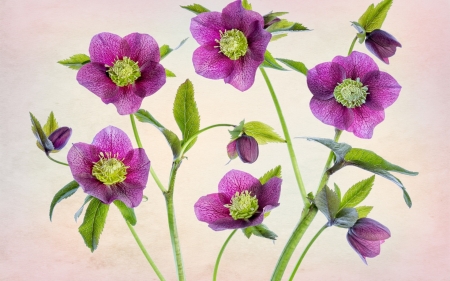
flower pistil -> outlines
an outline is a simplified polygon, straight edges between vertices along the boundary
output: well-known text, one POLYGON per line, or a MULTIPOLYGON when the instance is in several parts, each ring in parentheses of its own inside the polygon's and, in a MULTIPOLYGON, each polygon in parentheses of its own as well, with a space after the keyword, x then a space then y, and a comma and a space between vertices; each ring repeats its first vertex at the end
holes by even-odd
POLYGON ((230 214, 234 220, 243 219, 247 219, 253 216, 253 214, 257 211, 259 206, 258 204, 258 200, 255 196, 251 196, 251 193, 247 190, 240 193, 236 192, 231 199, 231 204, 223 205, 227 208, 229 208, 230 214))
POLYGON ((133 83, 142 75, 139 68, 138 63, 125 56, 122 60, 116 60, 112 66, 107 71, 111 79, 116 85, 120 87, 127 86, 133 83))
POLYGON ((218 48, 220 48, 220 52, 232 60, 237 60, 241 57, 245 55, 248 49, 248 44, 247 39, 243 32, 236 29, 232 29, 224 32, 220 30, 220 40, 216 39, 215 41, 219 44, 218 48))
POLYGON ((100 181, 106 185, 111 185, 125 181, 127 173, 128 166, 127 166, 119 159, 117 154, 112 156, 111 153, 106 153, 100 152, 100 160, 94 163, 92 170, 92 175, 100 181))
POLYGON ((348 108, 352 108, 359 107, 365 103, 366 97, 368 93, 368 88, 361 83, 359 77, 355 80, 349 79, 345 79, 335 87, 334 92, 334 96, 337 101, 344 106, 348 108))

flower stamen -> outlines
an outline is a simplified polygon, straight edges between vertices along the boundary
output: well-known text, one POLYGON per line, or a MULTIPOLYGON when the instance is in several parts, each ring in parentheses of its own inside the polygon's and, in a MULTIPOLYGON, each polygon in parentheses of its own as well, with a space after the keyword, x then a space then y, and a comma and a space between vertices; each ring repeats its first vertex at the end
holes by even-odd
POLYGON ((368 90, 367 86, 365 86, 360 82, 360 78, 355 79, 357 80, 347 79, 344 80, 334 88, 334 96, 336 100, 341 104, 348 108, 352 108, 359 107, 365 103, 366 97, 369 93, 367 92, 368 90))
POLYGON ((232 29, 224 32, 220 30, 220 40, 216 39, 215 41, 219 44, 218 48, 220 48, 220 52, 232 60, 236 60, 245 55, 248 49, 248 43, 246 37, 242 31, 236 29, 232 29))
POLYGON ((248 219, 253 216, 253 214, 257 211, 259 206, 258 204, 258 200, 255 196, 251 196, 251 193, 247 190, 240 193, 236 191, 235 195, 231 199, 231 203, 223 206, 230 209, 230 214, 234 220, 243 219, 248 219))
POLYGON ((107 71, 111 79, 116 85, 120 87, 127 86, 134 83, 141 75, 141 73, 137 62, 136 62, 127 57, 123 57, 123 60, 116 60, 112 66, 107 71))
POLYGON ((100 158, 98 162, 93 162, 94 166, 92 168, 92 175, 100 181, 106 185, 111 185, 125 181, 127 173, 129 166, 125 166, 123 162, 117 158, 119 154, 113 155, 110 152, 106 153, 100 152, 99 156, 100 158))

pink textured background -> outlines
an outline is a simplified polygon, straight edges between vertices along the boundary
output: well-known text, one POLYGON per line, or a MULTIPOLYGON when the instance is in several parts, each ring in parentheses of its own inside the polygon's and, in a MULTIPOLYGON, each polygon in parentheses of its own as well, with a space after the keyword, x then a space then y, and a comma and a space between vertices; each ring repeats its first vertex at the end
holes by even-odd
MULTIPOLYGON (((76 53, 87 53, 90 40, 94 34, 107 30, 123 36, 133 32, 149 33, 161 44, 177 45, 183 38, 190 37, 189 24, 193 14, 178 7, 192 3, 186 0, 150 1, 109 1, 1 0, 0 5, 0 80, 2 86, 0 108, 1 164, 0 205, 0 280, 156 280, 118 211, 112 207, 97 251, 93 254, 86 248, 73 220, 73 214, 81 205, 84 195, 80 192, 56 206, 52 224, 48 218, 49 204, 54 194, 72 178, 68 168, 50 162, 35 146, 27 111, 33 112, 43 123, 52 109, 60 123, 74 128, 71 142, 90 142, 96 133, 111 123, 132 135, 129 118, 117 114, 113 105, 106 105, 75 81, 76 72, 55 63, 76 53)), ((377 60, 381 69, 393 75, 403 87, 397 102, 386 111, 386 120, 377 127, 372 140, 361 140, 348 133, 343 134, 340 141, 375 151, 391 162, 421 173, 418 177, 399 176, 413 199, 413 209, 406 208, 398 186, 377 176, 374 188, 365 205, 376 205, 370 216, 391 228, 392 236, 382 247, 381 255, 365 266, 347 243, 344 229, 334 228, 326 230, 311 248, 295 280, 450 280, 448 155, 450 101, 448 97, 450 30, 449 0, 421 1, 396 0, 383 27, 403 44, 388 66, 377 60)), ((259 160, 253 166, 234 161, 228 165, 225 150, 229 135, 225 129, 216 129, 202 135, 179 171, 175 196, 177 217, 187 280, 210 280, 216 256, 229 232, 215 232, 196 220, 192 207, 200 196, 216 191, 218 181, 229 169, 242 169, 258 177, 278 164, 283 165, 282 205, 264 222, 280 236, 276 242, 254 237, 249 240, 238 231, 223 255, 218 280, 269 280, 276 261, 300 214, 301 202, 285 146, 278 143, 261 147, 259 160)), ((191 54, 198 45, 191 37, 182 48, 163 60, 163 65, 177 74, 157 93, 142 104, 165 126, 178 131, 171 112, 176 88, 188 77, 194 84, 203 127, 216 123, 238 123, 241 119, 262 121, 282 132, 268 91, 259 72, 250 91, 242 93, 220 81, 208 80, 196 75, 191 64, 191 54)), ((303 0, 261 1, 253 0, 253 9, 264 14, 270 11, 289 11, 288 19, 301 22, 315 31, 291 35, 268 46, 274 56, 302 61, 310 68, 337 55, 345 55, 355 32, 348 21, 355 21, 372 1, 303 0)), ((310 95, 304 77, 297 73, 268 70, 293 136, 314 136, 332 138, 333 129, 313 118, 308 106, 310 95)), ((136 211, 138 218, 137 231, 157 265, 168 280, 176 280, 167 226, 164 199, 151 178, 145 192, 150 201, 141 204, 136 211)), ((308 191, 315 190, 328 151, 318 144, 295 138, 294 145, 308 191)), ((170 151, 161 135, 151 125, 139 123, 144 146, 160 178, 166 183, 171 159, 170 151)), ((370 174, 355 168, 346 168, 330 180, 345 189, 370 174)), ((307 242, 326 221, 320 213, 293 256, 295 262, 307 242)), ((220 0, 200 3, 212 10, 221 10, 228 2, 220 0)), ((66 148, 54 158, 65 161, 66 148)), ((357 44, 355 50, 368 53, 364 46, 357 44)), ((286 279, 291 272, 293 261, 287 269, 286 279)))

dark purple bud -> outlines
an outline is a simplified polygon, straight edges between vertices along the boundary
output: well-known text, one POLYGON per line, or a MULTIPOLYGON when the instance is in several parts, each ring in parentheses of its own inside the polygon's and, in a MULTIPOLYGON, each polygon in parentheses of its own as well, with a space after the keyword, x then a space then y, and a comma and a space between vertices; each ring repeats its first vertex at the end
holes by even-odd
POLYGON ((349 228, 347 235, 347 239, 350 245, 357 253, 361 258, 363 262, 367 264, 366 257, 372 258, 380 254, 380 245, 387 239, 391 236, 388 228, 376 221, 372 219, 368 218, 362 218, 357 221, 353 227, 349 228))
POLYGON ((59 128, 53 132, 52 132, 48 138, 52 143, 54 147, 54 150, 61 150, 67 143, 71 135, 72 131, 72 129, 68 127, 63 127, 59 128))
POLYGON ((228 144, 227 147, 227 153, 230 160, 235 159, 238 155, 236 148, 236 140, 234 140, 228 144))
POLYGON ((281 21, 281 19, 277 17, 275 18, 269 22, 264 24, 264 27, 262 28, 266 29, 273 24, 277 22, 281 21))
POLYGON ((241 160, 245 163, 253 163, 257 160, 259 153, 258 142, 252 137, 244 134, 236 140, 236 147, 237 153, 241 160))
POLYGON ((400 43, 390 34, 382 30, 377 29, 369 33, 367 33, 365 43, 367 49, 377 57, 383 61, 387 64, 389 64, 389 60, 388 58, 394 55, 397 47, 402 47, 400 43))

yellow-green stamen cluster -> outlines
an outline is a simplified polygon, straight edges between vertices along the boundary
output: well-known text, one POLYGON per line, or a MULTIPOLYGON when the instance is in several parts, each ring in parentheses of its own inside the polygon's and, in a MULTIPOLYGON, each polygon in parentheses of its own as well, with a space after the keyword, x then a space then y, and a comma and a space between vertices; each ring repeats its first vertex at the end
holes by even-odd
POLYGON ((224 32, 220 30, 220 40, 215 39, 217 43, 219 43, 220 52, 232 60, 236 60, 245 55, 248 48, 248 44, 247 39, 241 30, 233 29, 224 32))
POLYGON ((342 80, 344 81, 338 85, 334 90, 334 96, 337 101, 343 105, 348 108, 353 108, 358 107, 365 103, 366 97, 369 93, 367 92, 368 88, 361 83, 359 77, 355 80, 349 79, 342 80))
POLYGON ((92 169, 92 175, 100 181, 106 185, 111 185, 122 182, 126 179, 127 171, 128 166, 125 166, 121 160, 117 159, 118 155, 111 155, 111 153, 106 153, 100 152, 100 160, 93 163, 94 165, 92 169))
POLYGON ((227 208, 229 208, 230 214, 234 220, 243 219, 247 219, 251 217, 258 209, 259 205, 258 204, 258 200, 255 196, 251 196, 251 193, 246 190, 240 193, 236 191, 235 195, 231 199, 231 204, 223 205, 227 208))
POLYGON ((113 65, 113 66, 108 69, 109 76, 114 83, 118 86, 122 87, 127 86, 133 83, 141 76, 141 73, 138 64, 129 58, 125 57, 121 60, 116 60, 113 65))

